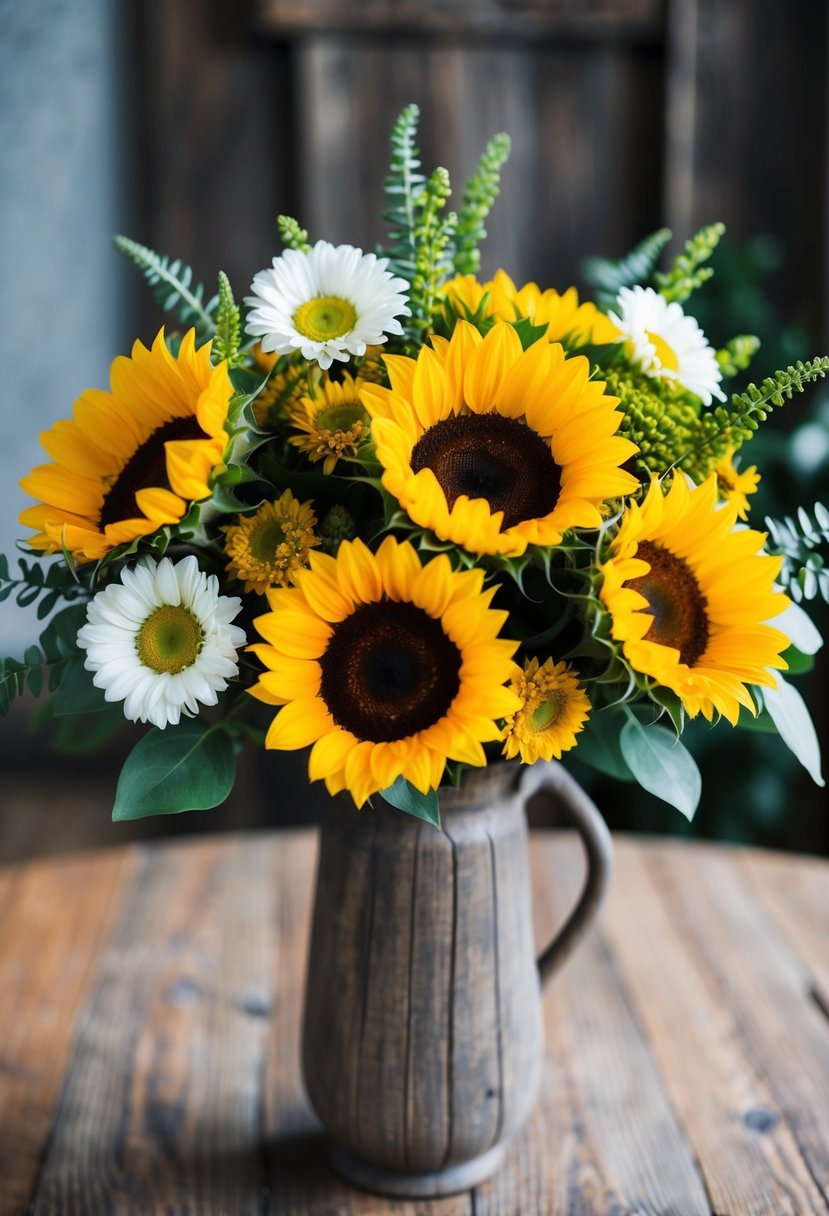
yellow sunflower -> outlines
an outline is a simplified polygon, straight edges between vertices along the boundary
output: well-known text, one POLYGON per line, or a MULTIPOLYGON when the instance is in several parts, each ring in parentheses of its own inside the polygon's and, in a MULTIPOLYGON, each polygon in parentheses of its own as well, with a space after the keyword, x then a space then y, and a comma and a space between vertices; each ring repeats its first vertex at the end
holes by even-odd
POLYGON ((214 368, 210 361, 210 342, 196 350, 193 329, 184 336, 177 357, 170 353, 161 330, 149 350, 137 341, 130 357, 117 357, 111 367, 111 392, 89 389, 75 402, 73 419, 60 421, 41 435, 41 443, 54 463, 37 467, 20 484, 25 492, 40 502, 21 513, 20 522, 37 530, 27 541, 34 549, 58 552, 63 544, 79 561, 99 559, 114 547, 152 533, 165 524, 177 524, 191 503, 209 497, 211 473, 221 464, 228 439, 224 429, 232 389, 225 362, 214 368))
POLYGON ((314 533, 316 521, 311 502, 300 503, 287 488, 277 501, 264 504, 251 515, 237 517, 236 522, 226 529, 225 552, 228 558, 227 569, 232 576, 244 582, 246 592, 254 591, 263 595, 269 587, 285 586, 293 582, 297 571, 306 565, 311 548, 321 543, 314 533))
POLYGON ((534 657, 526 663, 523 670, 513 678, 511 686, 521 701, 521 708, 507 718, 503 732, 504 742, 503 754, 510 759, 520 756, 522 762, 531 764, 539 760, 559 759, 563 752, 575 746, 577 734, 582 730, 590 711, 590 700, 568 664, 547 659, 542 666, 534 657))
POLYGON ((577 289, 571 286, 562 295, 553 289, 542 290, 536 283, 527 283, 519 289, 505 271, 498 269, 491 281, 481 283, 472 275, 458 275, 443 286, 443 292, 450 301, 463 306, 475 314, 488 293, 484 316, 510 322, 527 317, 535 326, 547 325, 547 338, 552 341, 567 339, 576 344, 616 342, 620 339, 620 330, 591 302, 579 303, 577 289))
POLYGON ((737 508, 737 517, 743 521, 747 519, 750 507, 748 496, 756 492, 761 478, 754 465, 742 471, 738 470, 734 463, 734 454, 731 450, 718 463, 715 470, 720 498, 737 508))
POLYGON ((633 503, 626 512, 602 572, 601 598, 612 618, 612 631, 632 669, 675 691, 692 717, 701 712, 710 722, 715 712, 736 723, 741 704, 754 714, 754 703, 745 685, 776 686, 769 668, 787 668, 780 654, 790 644, 786 635, 764 623, 784 610, 789 600, 772 589, 782 559, 761 554, 765 535, 748 529, 734 530, 738 509, 732 504, 717 507, 717 480, 713 474, 703 485, 690 489, 683 476, 675 476, 667 496, 654 480, 641 506, 633 503))
POLYGON ((629 494, 639 483, 619 467, 638 451, 633 443, 615 434, 621 422, 617 398, 604 395, 604 383, 590 379, 590 364, 585 357, 566 358, 560 345, 537 341, 525 353, 513 326, 498 321, 484 339, 472 325, 460 320, 450 341, 434 337, 434 349, 423 347, 416 361, 399 355, 385 357, 392 388, 366 384, 361 395, 372 420, 372 436, 383 471, 382 482, 415 523, 474 553, 522 554, 528 544, 555 545, 572 527, 595 527, 601 522, 600 504, 606 499, 629 494))
POLYGON ((453 572, 446 554, 436 557, 424 566, 412 544, 387 536, 375 555, 360 541, 342 542, 336 558, 311 553, 310 569, 296 572, 296 587, 267 593, 271 611, 254 622, 264 642, 251 647, 268 669, 250 693, 268 704, 282 706, 268 731, 266 747, 291 751, 311 745, 309 779, 323 779, 332 794, 348 788, 358 806, 402 776, 423 793, 440 784, 447 758, 478 766, 487 763, 482 744, 501 737, 496 721, 519 708, 518 698, 505 684, 514 674, 513 654, 518 644, 497 636, 508 614, 489 608, 495 588, 482 591, 482 571, 453 572))
POLYGON ((299 433, 290 437, 289 442, 300 449, 313 462, 324 461, 323 471, 327 474, 331 473, 339 459, 354 459, 360 445, 369 437, 370 419, 359 397, 364 384, 360 377, 354 378, 346 371, 339 382, 326 377, 319 387, 315 397, 304 396, 289 409, 289 422, 299 433))

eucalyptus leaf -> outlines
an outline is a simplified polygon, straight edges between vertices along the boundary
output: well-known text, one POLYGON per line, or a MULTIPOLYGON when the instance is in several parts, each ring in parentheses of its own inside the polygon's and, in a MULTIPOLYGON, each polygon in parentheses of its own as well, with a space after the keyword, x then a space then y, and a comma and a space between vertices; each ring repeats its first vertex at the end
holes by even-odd
POLYGON ((620 743, 620 733, 625 720, 620 710, 606 709, 592 714, 584 730, 578 735, 575 754, 576 758, 591 767, 615 779, 629 782, 635 780, 622 753, 620 743))
POLYGON ((381 797, 392 806, 429 823, 440 830, 440 813, 437 792, 432 788, 424 795, 400 775, 391 786, 381 792, 381 797))
POLYGON ((790 603, 784 612, 773 619, 773 626, 781 631, 788 637, 791 644, 802 655, 814 655, 823 646, 823 639, 820 633, 805 610, 795 603, 790 603))
POLYGON ((142 738, 127 758, 118 781, 112 816, 115 821, 131 820, 158 814, 173 814, 188 810, 208 809, 224 801, 232 789, 234 777, 233 744, 225 731, 195 719, 161 730, 153 726, 142 738))
POLYGON ((103 691, 94 685, 92 673, 84 667, 84 655, 79 655, 66 663, 55 701, 54 712, 57 717, 79 714, 102 712, 107 706, 103 691))
POLYGON ((819 787, 825 784, 821 770, 821 759, 819 741, 808 709, 799 692, 778 674, 778 685, 776 689, 764 688, 761 695, 766 710, 773 721, 782 739, 819 787))
POLYGON ((701 777, 696 762, 684 746, 668 728, 658 725, 645 726, 631 714, 620 733, 620 746, 622 754, 636 780, 649 792, 677 808, 688 820, 692 820, 698 806, 701 793, 701 777))

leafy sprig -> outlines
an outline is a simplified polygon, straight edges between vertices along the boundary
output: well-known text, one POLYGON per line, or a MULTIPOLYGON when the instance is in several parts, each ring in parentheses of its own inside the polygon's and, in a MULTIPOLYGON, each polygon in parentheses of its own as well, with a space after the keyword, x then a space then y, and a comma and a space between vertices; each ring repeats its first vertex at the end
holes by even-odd
POLYGON ((422 196, 426 180, 420 169, 419 151, 416 141, 420 113, 418 105, 410 104, 405 107, 394 124, 390 135, 391 159, 389 173, 384 182, 385 206, 383 217, 390 226, 388 252, 391 271, 411 282, 414 276, 417 256, 416 235, 418 201, 422 196))
POLYGON ((447 170, 440 167, 433 171, 416 203, 416 216, 414 232, 415 263, 410 283, 409 304, 412 316, 406 321, 407 338, 413 354, 421 344, 430 327, 440 285, 446 276, 447 264, 447 248, 455 231, 458 216, 452 211, 442 214, 451 193, 451 186, 447 170))
POLYGON ((164 311, 176 313, 181 325, 193 325, 200 337, 211 337, 215 330, 215 313, 218 303, 217 294, 205 301, 205 289, 201 283, 194 283, 194 273, 191 267, 179 259, 172 260, 125 236, 119 235, 114 238, 114 245, 120 252, 138 267, 152 289, 155 300, 164 311))
POLYGON ((0 552, 0 603, 14 594, 19 607, 26 607, 38 600, 37 611, 38 619, 43 619, 51 613, 60 599, 71 600, 88 596, 88 589, 78 578, 73 568, 68 564, 56 562, 44 567, 40 559, 31 562, 23 558, 18 559, 19 574, 16 578, 11 572, 8 558, 0 552))
POLYGON ((746 334, 736 336, 726 343, 725 347, 716 351, 715 356, 721 372, 724 377, 732 377, 747 369, 753 357, 761 345, 759 338, 754 335, 746 334))
POLYGON ((0 716, 7 713, 13 700, 21 696, 27 691, 37 697, 47 688, 51 693, 58 688, 68 664, 78 655, 77 633, 85 618, 86 610, 85 605, 70 605, 55 615, 40 635, 39 643, 28 647, 22 660, 0 657, 0 716))
POLYGON ((829 604, 829 572, 820 553, 815 551, 818 547, 829 546, 829 510, 820 502, 814 504, 812 516, 802 507, 798 508, 796 520, 788 515, 781 520, 767 517, 765 521, 772 543, 768 547, 769 551, 783 557, 779 580, 795 603, 815 599, 818 594, 829 604))
POLYGON ((225 360, 230 368, 235 367, 242 361, 239 353, 241 342, 241 322, 240 309, 235 300, 229 279, 224 271, 219 271, 218 284, 216 320, 216 330, 211 354, 214 364, 225 360))
POLYGON ((310 252, 311 248, 307 231, 303 229, 296 219, 281 213, 277 218, 277 225, 281 240, 285 248, 304 253, 310 252))
POLYGON ((501 172, 510 154, 511 142, 507 134, 499 133, 489 141, 481 157, 477 168, 468 181, 464 192, 462 205, 458 214, 457 224, 452 253, 452 266, 456 274, 476 274, 480 267, 480 254, 477 246, 487 235, 484 225, 499 193, 501 172))
POLYGON ((658 290, 668 301, 683 302, 696 290, 712 277, 714 272, 712 267, 704 265, 710 258, 726 230, 724 223, 716 222, 701 229, 687 241, 682 252, 675 259, 669 270, 665 273, 657 272, 654 276, 654 281, 658 290))
POLYGON ((647 236, 625 255, 617 260, 600 257, 590 257, 582 263, 582 273, 589 285, 596 289, 596 304, 604 310, 615 305, 620 288, 646 283, 651 277, 662 253, 672 237, 670 228, 661 228, 647 236))

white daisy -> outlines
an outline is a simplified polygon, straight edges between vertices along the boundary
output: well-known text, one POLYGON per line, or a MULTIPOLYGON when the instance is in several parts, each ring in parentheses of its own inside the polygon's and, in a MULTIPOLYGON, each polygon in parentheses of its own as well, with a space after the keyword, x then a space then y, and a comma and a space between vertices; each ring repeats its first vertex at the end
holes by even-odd
POLYGON ((131 721, 150 722, 160 728, 179 723, 182 711, 191 716, 198 713, 198 704, 215 705, 218 694, 239 671, 235 652, 247 641, 243 630, 230 623, 242 607, 240 598, 218 595, 219 580, 200 571, 195 556, 188 556, 174 564, 168 557, 122 570, 121 584, 113 584, 100 591, 88 605, 87 622, 76 636, 79 646, 87 651, 84 667, 93 672, 93 683, 104 691, 106 701, 124 701, 124 716, 131 721))
POLYGON ((647 375, 674 381, 701 399, 708 406, 714 397, 721 401, 727 400, 720 388, 721 372, 713 350, 695 319, 685 314, 678 303, 668 301, 651 287, 621 288, 618 299, 618 315, 612 311, 607 314, 628 341, 628 355, 647 375))
POLYGON ((364 356, 367 345, 381 345, 388 336, 403 333, 398 316, 411 314, 405 299, 410 284, 387 271, 388 261, 349 245, 336 246, 321 240, 307 253, 289 250, 274 259, 272 267, 256 274, 250 287, 254 294, 244 299, 251 310, 246 320, 246 332, 260 339, 262 351, 286 355, 299 349, 306 360, 318 362, 321 369, 328 369, 334 359, 346 361, 352 356, 364 356))

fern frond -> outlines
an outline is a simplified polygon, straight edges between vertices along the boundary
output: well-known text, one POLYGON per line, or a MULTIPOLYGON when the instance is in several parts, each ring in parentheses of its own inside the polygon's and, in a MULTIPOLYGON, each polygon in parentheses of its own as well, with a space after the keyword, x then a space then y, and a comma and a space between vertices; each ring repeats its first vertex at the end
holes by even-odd
POLYGON ((220 271, 218 277, 218 302, 216 316, 216 330, 211 353, 214 364, 225 361, 231 369, 240 363, 239 350, 241 343, 241 325, 240 310, 235 301, 229 278, 224 271, 220 271))
POLYGON ((597 290, 596 302, 600 308, 612 307, 616 300, 620 289, 644 283, 651 277, 658 260, 671 238, 672 232, 667 228, 662 228, 647 236, 623 257, 617 260, 595 257, 587 258, 582 265, 582 273, 586 281, 597 290))
POLYGON ((829 571, 822 556, 815 551, 818 547, 829 546, 829 510, 822 503, 816 502, 811 516, 803 507, 798 508, 796 520, 789 516, 780 520, 768 517, 764 520, 772 542, 767 547, 769 552, 782 556, 783 562, 778 580, 795 602, 814 599, 819 594, 829 604, 829 571))
POLYGON ((277 218, 277 225, 281 240, 285 248, 295 250, 302 253, 308 253, 312 249, 308 237, 308 232, 300 226, 299 222, 291 216, 280 214, 277 218))
POLYGON ((683 252, 676 257, 670 269, 665 273, 657 272, 654 277, 657 289, 668 301, 683 302, 714 274, 713 268, 703 265, 711 256, 726 230, 724 223, 718 222, 702 228, 686 243, 683 252))
POLYGON ((690 457, 717 440, 727 440, 730 446, 739 446, 747 436, 747 432, 756 431, 774 409, 782 406, 797 393, 803 392, 807 384, 824 378, 829 370, 829 355, 805 362, 801 361, 764 379, 759 387, 752 383, 741 393, 732 395, 730 407, 719 406, 705 415, 716 424, 703 439, 685 452, 675 463, 679 467, 690 457), (738 441, 732 444, 732 438, 738 441))
POLYGON ((733 377, 741 371, 746 370, 761 344, 759 338, 754 335, 737 335, 728 342, 725 347, 717 351, 715 355, 721 372, 724 377, 733 377))
POLYGON ((488 143, 481 157, 477 168, 467 183, 458 217, 452 252, 452 268, 456 274, 476 274, 480 266, 479 243, 486 237, 485 222, 499 193, 501 171, 510 154, 511 142, 507 134, 501 133, 494 136, 488 143))
POLYGON ((74 605, 56 614, 41 634, 39 644, 28 647, 22 660, 0 657, 0 715, 5 715, 14 699, 21 696, 27 691, 34 696, 39 696, 46 685, 51 693, 59 686, 68 662, 80 653, 77 646, 77 633, 86 618, 86 609, 84 605, 74 605))
POLYGON ((211 337, 215 327, 213 315, 218 301, 216 295, 205 302, 203 284, 193 283, 193 269, 178 259, 174 261, 123 235, 114 237, 114 245, 119 251, 139 268, 152 289, 155 300, 164 311, 176 312, 180 323, 184 325, 194 325, 200 336, 211 337))
POLYGON ((386 254, 389 258, 391 272, 411 282, 414 276, 417 253, 415 232, 417 217, 417 200, 421 197, 426 181, 424 175, 419 172, 420 162, 416 139, 420 113, 418 105, 410 104, 403 109, 393 126, 390 138, 391 158, 389 173, 384 182, 384 189, 386 204, 383 217, 390 226, 389 236, 390 246, 386 254))

